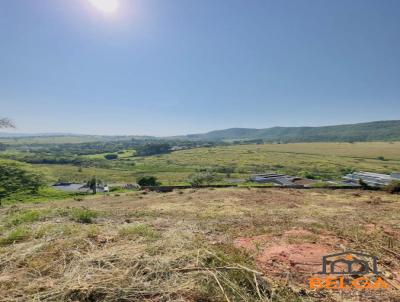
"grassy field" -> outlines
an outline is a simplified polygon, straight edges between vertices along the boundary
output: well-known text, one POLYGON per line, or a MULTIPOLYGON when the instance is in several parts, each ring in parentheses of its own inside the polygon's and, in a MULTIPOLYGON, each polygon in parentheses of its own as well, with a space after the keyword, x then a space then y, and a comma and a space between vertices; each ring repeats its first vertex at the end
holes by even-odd
POLYGON ((193 189, 163 194, 140 192, 102 196, 89 196, 82 199, 49 202, 38 204, 21 204, 0 208, 0 301, 194 301, 198 302, 243 301, 303 302, 314 301, 399 301, 400 265, 398 256, 400 233, 399 222, 400 212, 400 196, 382 192, 270 189, 193 189), (379 267, 390 286, 389 290, 375 291, 314 291, 308 289, 308 278, 321 269, 321 255, 350 249, 377 255, 379 267))
MULTIPOLYGON (((169 154, 145 157, 133 157, 132 151, 125 151, 117 161, 110 161, 112 169, 105 169, 83 168, 81 172, 77 167, 65 165, 43 165, 37 166, 53 180, 61 179, 78 181, 85 180, 95 174, 107 182, 128 183, 134 182, 136 178, 147 174, 156 176, 165 184, 184 184, 190 174, 202 169, 215 169, 227 167, 234 167, 235 171, 230 177, 247 179, 252 173, 258 172, 273 171, 300 176, 311 176, 321 179, 339 179, 345 174, 353 170, 370 171, 384 173, 390 173, 394 171, 400 171, 400 142, 370 142, 366 143, 307 143, 285 144, 244 145, 208 148, 198 148, 173 152, 169 154)), ((89 156, 93 158, 103 158, 104 154, 89 156)), ((226 176, 221 172, 221 176, 226 176)))

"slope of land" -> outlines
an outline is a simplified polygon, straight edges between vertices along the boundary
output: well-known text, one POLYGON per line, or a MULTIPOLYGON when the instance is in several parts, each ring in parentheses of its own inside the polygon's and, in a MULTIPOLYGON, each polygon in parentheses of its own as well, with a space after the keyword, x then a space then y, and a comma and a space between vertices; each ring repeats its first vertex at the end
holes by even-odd
POLYGON ((286 301, 399 301, 399 293, 393 289, 400 283, 398 254, 400 234, 398 221, 400 213, 400 196, 380 192, 311 190, 307 191, 268 189, 204 189, 179 191, 165 194, 134 192, 122 195, 97 196, 74 200, 7 206, 0 209, 0 301, 286 301), (378 256, 380 269, 392 287, 386 291, 363 292, 360 297, 352 297, 352 292, 339 294, 333 291, 309 291, 307 278, 320 269, 321 257, 324 253, 340 252, 345 249, 359 250, 378 256))
POLYGON ((261 139, 265 141, 286 142, 307 142, 330 141, 344 142, 355 141, 377 141, 400 140, 400 121, 397 120, 393 121, 381 121, 353 124, 316 127, 275 127, 263 129, 235 128, 213 131, 203 134, 196 134, 184 136, 189 139, 206 140, 242 140, 261 139))
POLYGON ((212 169, 218 172, 223 177, 228 177, 222 171, 227 168, 233 168, 233 172, 228 176, 234 178, 247 179, 252 173, 269 171, 270 170, 293 175, 313 177, 323 179, 339 179, 345 174, 353 170, 369 171, 383 173, 388 173, 400 171, 400 142, 362 142, 358 143, 303 143, 281 144, 245 145, 223 146, 208 148, 197 148, 172 152, 168 154, 143 157, 122 157, 114 161, 108 161, 109 168, 86 167, 80 168, 72 165, 34 165, 54 181, 61 179, 68 181, 85 181, 92 175, 96 175, 105 182, 132 183, 139 177, 145 175, 154 175, 164 184, 186 184, 189 175, 203 169, 212 169))
POLYGON ((327 142, 331 141, 338 142, 371 141, 391 141, 400 140, 400 120, 394 120, 390 121, 379 121, 354 124, 325 126, 315 127, 274 127, 261 129, 245 128, 234 128, 212 131, 207 133, 165 137, 127 135, 117 136, 93 135, 69 134, 29 134, 6 132, 0 132, 0 142, 15 144, 31 144, 38 143, 42 144, 63 143, 78 143, 102 141, 121 141, 135 139, 157 139, 169 141, 178 139, 182 140, 217 141, 248 140, 262 140, 266 142, 327 142))
POLYGON ((94 135, 65 134, 30 134, 12 133, 0 132, 0 143, 14 144, 18 145, 31 144, 74 144, 96 142, 106 142, 121 141, 125 141, 133 139, 142 139, 151 138, 153 137, 137 136, 116 136, 94 135))

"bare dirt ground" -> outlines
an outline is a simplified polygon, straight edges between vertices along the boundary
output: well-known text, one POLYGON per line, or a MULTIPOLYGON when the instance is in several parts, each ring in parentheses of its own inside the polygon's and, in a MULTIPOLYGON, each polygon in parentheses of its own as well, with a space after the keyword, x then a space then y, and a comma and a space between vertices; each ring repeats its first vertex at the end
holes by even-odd
POLYGON ((400 301, 400 196, 385 193, 349 190, 300 190, 299 189, 209 189, 176 191, 169 193, 137 192, 90 197, 80 200, 69 200, 36 204, 20 204, 0 208, 0 301, 233 301, 400 301), (359 251, 377 256, 379 269, 390 286, 388 290, 351 290, 346 292, 335 290, 309 290, 308 278, 321 270, 322 256, 348 250, 359 251))

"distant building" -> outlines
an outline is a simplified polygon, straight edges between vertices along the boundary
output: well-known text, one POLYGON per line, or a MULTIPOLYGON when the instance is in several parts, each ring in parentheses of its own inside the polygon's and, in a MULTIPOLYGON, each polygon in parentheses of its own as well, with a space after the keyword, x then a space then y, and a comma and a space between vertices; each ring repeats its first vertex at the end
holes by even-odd
POLYGON ((353 172, 355 173, 348 174, 343 177, 344 181, 348 183, 359 184, 360 179, 361 180, 367 184, 374 187, 378 187, 385 186, 389 184, 393 181, 396 180, 400 180, 400 173, 394 173, 390 174, 392 175, 367 172, 353 172))
POLYGON ((282 174, 270 173, 265 173, 263 174, 256 174, 251 177, 250 180, 254 182, 263 183, 271 183, 282 186, 302 186, 293 182, 299 178, 291 176, 290 176, 282 174))
POLYGON ((55 189, 67 192, 76 193, 84 193, 88 191, 88 189, 86 186, 86 184, 80 183, 58 183, 52 186, 55 189))
MULTIPOLYGON (((90 189, 87 184, 81 183, 58 183, 52 186, 52 187, 59 190, 67 192, 76 193, 85 193, 90 191, 90 189)), ((96 188, 97 192, 109 192, 109 186, 107 185, 101 186, 103 185, 98 185, 96 188)))

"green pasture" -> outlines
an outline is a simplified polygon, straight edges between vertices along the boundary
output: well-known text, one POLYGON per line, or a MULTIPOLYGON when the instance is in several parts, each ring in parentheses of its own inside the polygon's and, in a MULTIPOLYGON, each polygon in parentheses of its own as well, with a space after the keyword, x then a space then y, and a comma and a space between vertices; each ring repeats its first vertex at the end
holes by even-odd
MULTIPOLYGON (((400 142, 365 142, 361 143, 304 143, 224 146, 209 148, 200 148, 178 151, 168 154, 144 157, 134 157, 134 151, 128 149, 119 154, 119 159, 111 161, 111 168, 81 168, 70 165, 35 165, 53 181, 61 179, 67 181, 86 181, 92 174, 109 183, 134 183, 137 177, 145 175, 154 175, 164 184, 184 183, 190 174, 206 169, 212 169, 224 176, 219 170, 228 167, 233 167, 234 171, 229 177, 234 178, 246 178, 253 173, 268 171, 272 171, 294 175, 314 177, 320 179, 338 179, 343 175, 352 171, 369 171, 383 173, 390 173, 394 171, 400 171, 400 142)), ((103 159, 105 154, 89 155, 93 159, 103 159)))

